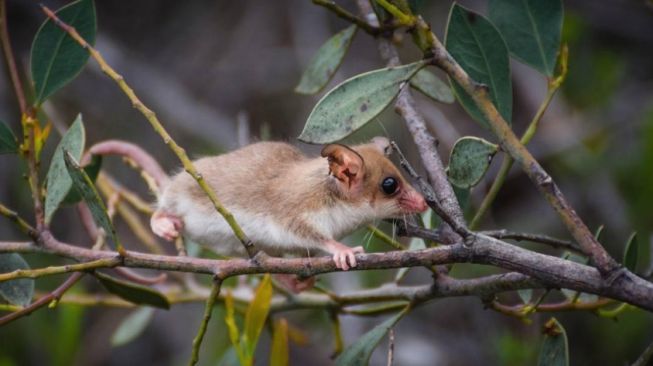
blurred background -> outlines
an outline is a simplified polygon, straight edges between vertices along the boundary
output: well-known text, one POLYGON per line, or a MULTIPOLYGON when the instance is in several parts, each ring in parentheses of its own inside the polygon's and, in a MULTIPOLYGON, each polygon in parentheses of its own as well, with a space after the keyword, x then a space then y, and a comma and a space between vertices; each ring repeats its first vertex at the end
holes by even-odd
MULTIPOLYGON (((236 148, 241 140, 275 139, 289 141, 312 153, 318 149, 295 141, 319 96, 301 96, 293 92, 303 70, 321 44, 348 24, 307 0, 247 1, 199 1, 144 0, 138 1, 96 1, 98 23, 97 48, 112 66, 125 77, 143 101, 155 111, 174 137, 195 158, 236 148)), ((566 0, 563 39, 569 46, 569 76, 545 116, 529 148, 560 185, 561 189, 591 229, 605 225, 602 243, 619 260, 629 233, 637 230, 641 251, 639 270, 647 272, 649 248, 653 243, 653 4, 644 0, 566 0)), ((0 329, 0 365, 178 365, 187 362, 191 343, 201 318, 203 303, 192 303, 155 311, 153 322, 138 339, 121 347, 111 347, 110 336, 131 310, 106 307, 85 307, 61 304, 56 310, 44 309, 0 329)), ((536 314, 531 325, 485 309, 478 298, 447 298, 427 303, 402 320, 395 330, 397 365, 525 365, 535 363, 541 342, 541 327, 551 314, 536 314)), ((48 101, 44 107, 55 126, 64 129, 82 112, 87 130, 87 146, 105 139, 124 139, 138 144, 153 154, 170 173, 180 164, 128 100, 91 60, 80 76, 48 101)), ((554 314, 567 329, 572 365, 618 365, 633 362, 653 338, 653 315, 633 308, 612 319, 585 312, 554 314)), ((557 217, 523 174, 515 167, 482 226, 569 237, 557 217)), ((292 364, 329 365, 334 341, 326 312, 307 310, 281 314, 308 337, 304 345, 291 344, 292 364)), ((440 141, 439 150, 446 160, 456 139, 467 134, 495 140, 475 123, 458 104, 437 104, 414 92, 430 128, 440 141)), ((28 73, 30 44, 44 17, 36 1, 7 1, 9 31, 21 73, 28 73)), ((514 130, 521 135, 544 97, 547 81, 533 70, 513 60, 514 130)), ((22 176, 25 169, 16 157, 0 155, 0 201, 31 219, 30 194, 22 176)), ((350 76, 383 66, 373 39, 360 31, 329 89, 350 76)), ((346 140, 350 142, 364 141, 375 135, 389 135, 419 164, 404 124, 390 108, 369 125, 346 140)), ((218 306, 202 349, 202 364, 218 364, 229 343, 223 321, 225 311, 218 306)), ((325 275, 321 282, 339 291, 375 286, 393 278, 393 271, 325 275)), ((58 239, 75 243, 88 243, 73 208, 61 209, 51 226, 58 239)), ((0 119, 19 132, 19 112, 4 62, 0 76, 0 119)), ((115 158, 107 158, 102 166, 124 185, 153 200, 137 174, 115 158)), ((422 1, 422 13, 438 36, 443 37, 450 1, 422 1)), ((342 316, 345 343, 350 343, 383 319, 342 316)), ((485 180, 471 191, 466 207, 472 215, 489 187, 503 157, 497 156, 485 180)), ((5 219, 0 219, 0 240, 25 240, 5 219)), ((468 277, 493 271, 480 266, 459 265, 453 274, 468 277)), ((408 38, 399 48, 405 63, 421 57, 408 38)), ((65 277, 49 277, 36 282, 40 292, 56 287, 65 277)), ((429 283, 429 273, 415 268, 405 283, 429 283)), ((60 137, 55 132, 48 142, 43 157, 45 167, 60 137)), ((266 364, 269 335, 264 334, 256 364, 266 364)), ((25 255, 33 267, 54 263, 49 256, 25 255)), ((102 291, 91 278, 82 281, 73 291, 102 291)), ((384 365, 387 342, 382 341, 371 362, 384 365)), ((485 15, 487 1, 460 1, 464 5, 485 15)), ((117 228, 130 248, 140 248, 120 221, 117 228)), ((46 0, 42 2, 54 10, 67 2, 46 0)), ((353 1, 342 0, 337 3, 355 12, 353 1)), ((351 243, 367 239, 362 231, 350 238, 351 243)), ((507 303, 517 302, 517 296, 503 296, 507 303)), ((372 241, 370 250, 386 250, 372 241)))

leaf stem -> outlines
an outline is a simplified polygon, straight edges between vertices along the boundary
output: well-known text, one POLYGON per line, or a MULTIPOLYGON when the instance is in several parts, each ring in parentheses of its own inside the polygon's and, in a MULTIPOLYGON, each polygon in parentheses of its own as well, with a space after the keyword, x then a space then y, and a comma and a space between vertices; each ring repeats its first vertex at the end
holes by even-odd
POLYGON ((34 228, 22 218, 14 211, 10 209, 1 203, 0 204, 0 215, 4 216, 15 223, 19 227, 20 231, 27 235, 34 240, 38 240, 38 231, 34 228))
POLYGON ((384 232, 375 226, 373 225, 368 225, 367 228, 372 234, 373 235, 384 242, 388 244, 395 249, 400 250, 406 250, 405 246, 400 243, 389 236, 384 232))
POLYGON ((393 4, 386 0, 371 0, 375 1, 387 11, 395 18, 396 18, 399 23, 404 26, 409 26, 409 27, 414 25, 416 20, 414 16, 405 13, 393 4))
POLYGON ((319 6, 321 6, 331 11, 336 15, 341 18, 353 24, 362 29, 367 33, 373 36, 377 36, 384 31, 394 29, 392 28, 387 29, 384 27, 376 27, 371 25, 367 22, 351 13, 345 9, 341 7, 331 0, 312 0, 313 3, 319 6))
POLYGON ((191 358, 188 365, 193 366, 199 361, 199 351, 204 337, 207 329, 208 324, 212 315, 212 311, 217 298, 220 292, 221 287, 222 283, 222 279, 216 277, 212 286, 211 291, 206 301, 203 318, 200 327, 196 336, 193 341, 192 346, 191 358))

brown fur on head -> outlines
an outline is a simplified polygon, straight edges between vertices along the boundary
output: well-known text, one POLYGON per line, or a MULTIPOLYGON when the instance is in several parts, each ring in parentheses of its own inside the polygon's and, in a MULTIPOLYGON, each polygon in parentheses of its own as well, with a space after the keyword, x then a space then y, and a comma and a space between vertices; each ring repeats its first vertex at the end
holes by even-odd
POLYGON ((368 201, 372 206, 377 206, 391 217, 407 213, 422 212, 428 208, 423 198, 404 178, 398 169, 387 157, 391 152, 390 142, 385 137, 375 137, 370 143, 349 147, 338 144, 331 144, 324 147, 321 155, 328 158, 330 174, 337 180, 336 188, 340 196, 352 202, 368 201))

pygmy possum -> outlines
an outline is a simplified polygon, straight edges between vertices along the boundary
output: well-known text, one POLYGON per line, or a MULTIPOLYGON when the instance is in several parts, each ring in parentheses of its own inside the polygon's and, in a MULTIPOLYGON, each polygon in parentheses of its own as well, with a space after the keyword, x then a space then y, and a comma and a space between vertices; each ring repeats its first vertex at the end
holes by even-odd
MULTIPOLYGON (((331 255, 337 267, 345 271, 356 266, 356 254, 365 252, 361 245, 353 248, 336 241, 361 226, 384 218, 400 218, 404 215, 425 211, 427 206, 423 197, 404 178, 387 156, 391 150, 388 138, 376 137, 366 144, 351 146, 330 143, 323 148, 320 157, 308 157, 290 144, 278 142, 258 142, 223 155, 201 158, 193 162, 196 168, 258 248, 272 256, 294 255, 307 256, 325 252, 331 255)), ((155 212, 151 218, 151 228, 155 234, 167 240, 173 240, 182 234, 220 254, 243 256, 246 252, 227 223, 215 209, 210 200, 190 175, 180 172, 164 184, 155 212)))

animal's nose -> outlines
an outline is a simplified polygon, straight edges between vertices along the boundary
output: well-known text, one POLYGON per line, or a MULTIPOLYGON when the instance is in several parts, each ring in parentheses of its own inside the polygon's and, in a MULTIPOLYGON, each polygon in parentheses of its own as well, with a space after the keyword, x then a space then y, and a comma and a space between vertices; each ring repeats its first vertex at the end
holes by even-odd
POLYGON ((411 190, 407 192, 405 200, 405 208, 407 211, 420 213, 425 211, 429 208, 424 198, 421 194, 414 190, 411 190))

